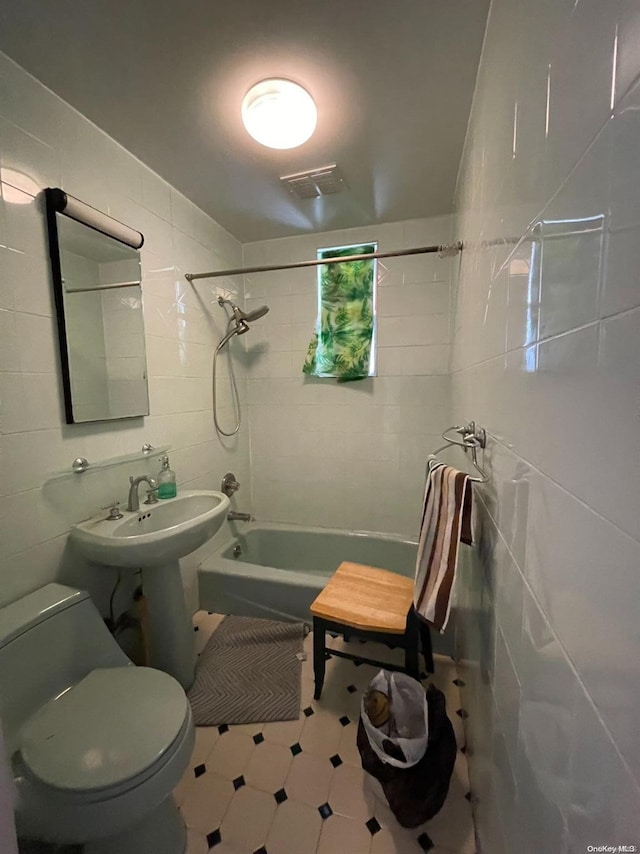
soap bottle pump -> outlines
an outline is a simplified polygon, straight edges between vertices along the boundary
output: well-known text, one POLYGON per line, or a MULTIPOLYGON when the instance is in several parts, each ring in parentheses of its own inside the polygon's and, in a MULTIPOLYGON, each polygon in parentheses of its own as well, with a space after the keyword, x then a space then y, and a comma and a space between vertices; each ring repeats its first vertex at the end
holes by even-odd
POLYGON ((157 490, 159 500, 176 497, 177 493, 176 480, 175 472, 170 468, 168 455, 164 455, 160 459, 162 467, 157 476, 157 481, 158 485, 157 490))

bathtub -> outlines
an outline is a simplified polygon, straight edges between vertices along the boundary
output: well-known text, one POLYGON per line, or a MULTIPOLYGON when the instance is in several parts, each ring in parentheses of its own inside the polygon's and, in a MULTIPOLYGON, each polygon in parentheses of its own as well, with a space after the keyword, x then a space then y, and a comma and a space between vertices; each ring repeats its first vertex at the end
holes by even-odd
MULTIPOLYGON (((200 565, 198 572, 200 607, 218 613, 260 617, 278 620, 311 622, 309 606, 343 560, 390 569, 413 579, 418 543, 398 536, 366 532, 351 532, 337 529, 311 528, 271 523, 248 524, 239 535, 223 545, 200 565)), ((448 653, 450 643, 434 636, 434 650, 448 653)))

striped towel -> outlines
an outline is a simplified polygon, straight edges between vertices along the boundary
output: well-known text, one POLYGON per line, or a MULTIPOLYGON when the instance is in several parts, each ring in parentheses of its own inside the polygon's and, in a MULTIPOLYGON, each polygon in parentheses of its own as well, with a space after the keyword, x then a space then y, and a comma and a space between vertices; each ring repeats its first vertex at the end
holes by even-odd
POLYGON ((468 475, 438 461, 433 455, 429 459, 424 499, 414 586, 414 607, 419 616, 442 633, 449 619, 451 595, 455 579, 460 541, 472 545, 471 513, 472 509, 472 488, 468 475))

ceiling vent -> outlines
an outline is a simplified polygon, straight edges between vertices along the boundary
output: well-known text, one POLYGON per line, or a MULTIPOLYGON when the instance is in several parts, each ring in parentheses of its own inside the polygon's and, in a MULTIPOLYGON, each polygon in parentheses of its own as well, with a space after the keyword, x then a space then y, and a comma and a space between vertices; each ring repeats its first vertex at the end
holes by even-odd
POLYGON ((340 192, 346 188, 346 184, 336 164, 332 164, 322 167, 281 177, 280 179, 291 193, 302 199, 308 199, 340 192))

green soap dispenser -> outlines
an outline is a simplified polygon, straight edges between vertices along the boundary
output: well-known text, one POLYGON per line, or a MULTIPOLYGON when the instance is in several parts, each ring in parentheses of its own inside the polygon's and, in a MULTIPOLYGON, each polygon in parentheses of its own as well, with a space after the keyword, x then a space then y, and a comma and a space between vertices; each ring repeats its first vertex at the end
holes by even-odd
POLYGON ((175 472, 170 468, 168 455, 164 455, 160 460, 163 466, 157 476, 157 484, 158 482, 157 493, 159 499, 164 499, 176 497, 177 493, 176 478, 175 472))

